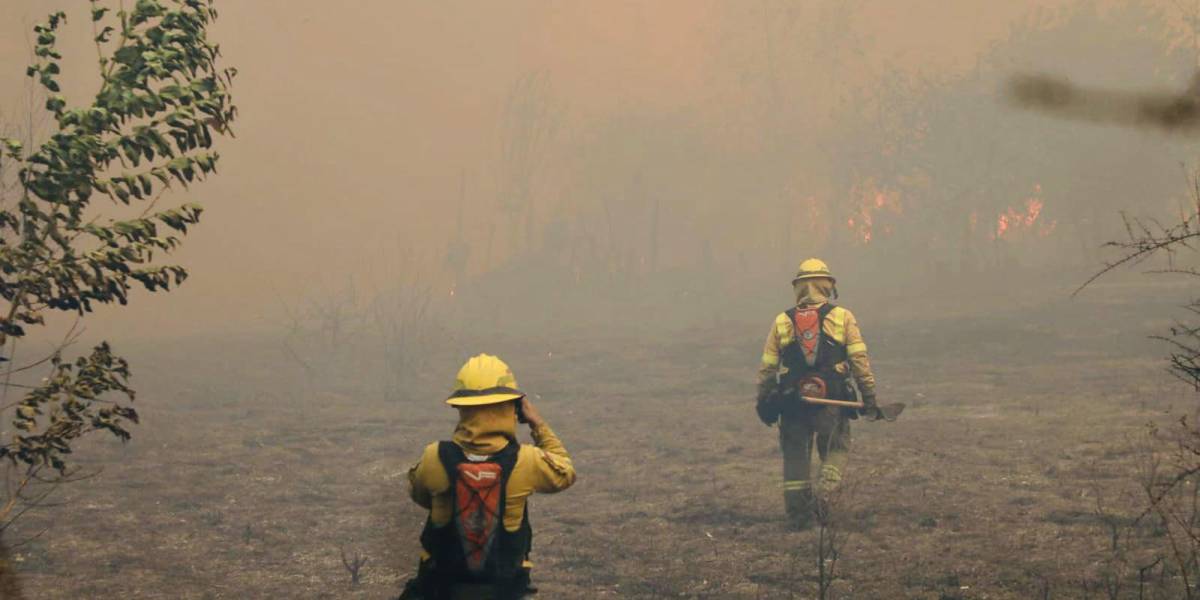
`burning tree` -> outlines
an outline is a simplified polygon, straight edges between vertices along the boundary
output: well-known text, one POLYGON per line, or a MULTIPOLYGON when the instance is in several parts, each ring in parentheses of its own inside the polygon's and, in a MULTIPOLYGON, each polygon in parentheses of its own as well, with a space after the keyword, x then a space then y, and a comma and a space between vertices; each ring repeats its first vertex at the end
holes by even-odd
POLYGON ((890 66, 854 90, 836 117, 841 138, 858 142, 834 144, 828 170, 833 183, 824 202, 834 228, 833 242, 857 252, 885 251, 895 255, 925 254, 955 270, 976 271, 1023 262, 1043 262, 1048 253, 1072 261, 1091 261, 1093 248, 1116 232, 1099 227, 1124 198, 1150 193, 1170 194, 1177 158, 1162 144, 1145 143, 1124 130, 1060 121, 1046 121, 1025 112, 1004 110, 995 93, 1016 69, 1063 69, 1098 83, 1146 80, 1148 74, 1191 73, 1194 53, 1178 44, 1174 21, 1153 4, 1139 0, 1120 0, 1108 3, 1078 1, 1031 13, 978 59, 974 67, 958 74, 931 75, 890 66))
MULTIPOLYGON (((74 315, 76 323, 100 305, 127 304, 135 286, 154 293, 182 283, 188 274, 182 266, 158 263, 155 258, 175 250, 190 227, 199 222, 201 207, 193 203, 166 209, 157 206, 168 190, 186 188, 215 172, 219 156, 212 150, 216 137, 227 133, 236 113, 228 92, 235 71, 219 66, 220 49, 207 39, 208 28, 218 16, 211 0, 140 0, 131 8, 114 11, 99 0, 91 0, 90 15, 101 83, 92 101, 75 107, 60 91, 61 55, 56 45, 68 15, 58 11, 36 28, 35 61, 26 72, 45 93, 44 108, 52 118, 50 136, 38 145, 9 138, 0 140, 0 168, 15 173, 17 185, 0 199, 0 297, 9 304, 0 317, 0 341, 6 348, 6 359, 15 359, 17 345, 53 314, 74 315), (104 198, 135 216, 117 219, 94 204, 104 198)), ((51 355, 22 364, 7 360, 0 409, 11 428, 0 442, 0 455, 8 484, 0 493, 0 533, 39 501, 51 487, 70 478, 72 445, 83 436, 103 430, 124 441, 130 439, 129 424, 139 420, 131 405, 130 365, 105 342, 72 359, 64 351, 78 336, 74 328, 51 355), (45 377, 29 385, 19 383, 23 374, 44 369, 45 377)))
MULTIPOLYGON (((1200 597, 1200 427, 1197 422, 1197 411, 1180 418, 1176 426, 1163 428, 1151 424, 1138 479, 1143 505, 1132 525, 1149 524, 1159 533, 1148 561, 1137 568, 1138 595, 1143 596, 1147 573, 1160 569, 1159 593, 1190 599, 1200 597)), ((1099 121, 1171 130, 1194 131, 1195 85, 1183 96, 1088 90, 1052 78, 1024 78, 1015 80, 1010 91, 1019 105, 1082 121, 1099 121)), ((1200 237, 1200 175, 1195 171, 1189 173, 1189 201, 1181 209, 1177 220, 1165 221, 1122 214, 1126 237, 1104 244, 1118 254, 1076 290, 1076 294, 1113 270, 1162 259, 1164 266, 1153 268, 1150 272, 1196 277, 1200 272, 1195 266, 1196 239, 1200 237)), ((1194 320, 1200 313, 1200 298, 1193 298, 1184 308, 1189 314, 1156 338, 1170 345, 1169 372, 1196 390, 1200 392, 1200 327, 1194 320)), ((1190 44, 1176 45, 1193 65, 1200 45, 1197 14, 1194 8, 1185 19, 1191 27, 1190 44)), ((1108 575, 1104 586, 1112 598, 1120 595, 1120 573, 1108 575)), ((1117 563, 1126 563, 1115 526, 1111 530, 1112 547, 1117 563)), ((1015 213, 1005 225, 1022 224, 1022 215, 1015 213)), ((1029 204, 1029 213, 1036 216, 1041 205, 1029 204)), ((1005 234, 1008 228, 997 230, 997 235, 1005 234)), ((1131 170, 1121 169, 1122 177, 1131 170)))

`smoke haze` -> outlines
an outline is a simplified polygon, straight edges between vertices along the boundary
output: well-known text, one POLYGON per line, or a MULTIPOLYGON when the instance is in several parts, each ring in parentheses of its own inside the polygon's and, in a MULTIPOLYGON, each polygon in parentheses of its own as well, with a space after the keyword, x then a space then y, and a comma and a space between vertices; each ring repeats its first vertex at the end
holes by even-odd
MULTIPOLYGON (((998 96, 1001 77, 1026 69, 1067 74, 1086 83, 1173 86, 1190 75, 1168 55, 1172 45, 1138 39, 1116 51, 1113 42, 1071 29, 1037 39, 1037 28, 1053 29, 1070 20, 1063 2, 864 2, 806 5, 778 2, 551 3, 227 2, 214 35, 240 74, 234 94, 242 115, 235 139, 222 146, 222 174, 194 191, 209 210, 178 256, 194 275, 178 294, 135 297, 139 311, 112 317, 124 332, 156 333, 272 326, 281 301, 323 294, 350 281, 386 284, 398 262, 448 294, 457 277, 447 269, 447 245, 460 235, 467 255, 457 276, 475 277, 545 248, 557 231, 568 245, 584 239, 607 255, 573 269, 628 269, 648 261, 651 212, 658 209, 657 268, 695 269, 707 260, 720 272, 760 271, 783 277, 801 255, 824 253, 843 259, 842 270, 868 275, 871 255, 846 251, 855 194, 897 194, 906 211, 929 201, 898 188, 919 169, 886 164, 887 141, 863 134, 907 113, 917 120, 958 95, 989 122, 970 124, 979 155, 998 128, 1073 130, 1030 115, 1009 115, 998 96), (839 221, 806 231, 806 200, 816 198, 815 220, 839 221), (1090 58, 1114 52, 1131 53, 1125 65, 1090 58), (1046 49, 1058 35, 1062 47, 1046 49)), ((71 2, 9 2, 0 31, 3 112, 12 121, 23 117, 27 30, 56 6, 72 14, 65 38, 70 96, 81 100, 93 86, 85 11, 71 2)), ((1026 178, 1000 193, 1026 217, 1025 198, 1043 187, 1045 220, 1058 220, 1058 235, 1071 238, 1075 207, 1035 171, 1006 176, 1026 178)), ((1148 143, 1138 132, 1100 132, 1109 160, 1089 160, 1071 180, 1103 177, 1104 164, 1148 143)), ((933 232, 947 223, 921 219, 919 239, 904 250, 944 255, 961 252, 933 232)), ((981 201, 954 218, 986 220, 988 229, 1009 208, 998 198, 981 201)), ((1176 172, 1185 153, 1175 148, 1145 157, 1161 175, 1176 172)), ((1138 23, 1113 23, 1122 13, 1098 13, 1089 27, 1136 31, 1138 23)), ((1108 218, 1124 197, 1101 203, 1095 219, 1108 218)), ((941 160, 962 148, 925 148, 941 160)), ((922 135, 912 128, 897 131, 893 141, 922 135)))
MULTIPOLYGON (((102 473, 63 487, 62 503, 31 513, 3 538, 30 596, 131 597, 162 592, 197 598, 394 596, 416 563, 424 511, 405 496, 406 470, 427 442, 447 436, 455 416, 441 401, 464 358, 482 352, 502 355, 569 449, 581 475, 577 488, 537 500, 536 580, 548 598, 782 597, 812 583, 811 532, 783 533, 777 433, 754 418, 755 372, 772 319, 794 301, 790 280, 801 258, 824 257, 863 331, 883 401, 909 404, 896 423, 856 422, 848 478, 862 493, 836 584, 860 597, 1027 598, 1099 584, 1121 567, 1129 590, 1154 578, 1167 598, 1177 586, 1162 532, 1137 521, 1141 459, 1127 441, 1194 409, 1194 393, 1165 375, 1169 347, 1150 334, 1193 343, 1200 335, 1176 322, 1196 280, 1143 276, 1138 270, 1193 267, 1194 256, 1154 257, 1107 276, 1072 300, 1070 293, 1119 251, 1103 244, 1129 234, 1121 217, 1196 223, 1196 137, 1157 126, 1191 84, 1200 56, 1199 13, 1173 0, 913 0, 415 1, 217 0, 221 17, 210 33, 234 68, 235 138, 218 140, 219 174, 166 202, 201 201, 206 212, 173 259, 190 268, 191 279, 168 295, 135 291, 129 306, 99 309, 72 355, 102 337, 131 359, 142 422, 127 445, 94 436, 80 443, 79 464, 102 473), (341 550, 370 557, 362 585, 348 592, 341 550), (1142 549, 1117 554, 1117 538, 1142 549)), ((52 9, 69 12, 60 37, 67 99, 85 103, 97 86, 87 3, 77 0, 6 0, 0 10, 0 134, 43 140, 51 130, 25 77, 30 31, 52 9)), ((60 339, 65 317, 22 342, 18 365, 60 339)), ((16 374, 15 386, 38 382, 38 369, 16 374)), ((1200 518, 1189 487, 1190 538, 1200 518)))

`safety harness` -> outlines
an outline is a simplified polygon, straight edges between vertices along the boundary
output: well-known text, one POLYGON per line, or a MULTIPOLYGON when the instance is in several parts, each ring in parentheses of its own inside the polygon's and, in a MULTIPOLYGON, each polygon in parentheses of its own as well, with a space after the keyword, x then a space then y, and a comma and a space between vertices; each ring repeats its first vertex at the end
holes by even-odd
POLYGON ((421 536, 422 546, 431 558, 423 562, 417 580, 421 598, 428 600, 448 599, 455 584, 484 584, 492 586, 497 600, 509 600, 522 597, 528 589, 528 572, 522 567, 531 549, 532 534, 527 508, 517 531, 509 532, 503 526, 506 503, 507 484, 517 460, 520 445, 512 441, 503 450, 480 461, 471 460, 457 444, 443 440, 438 447, 438 456, 447 474, 453 509, 452 519, 443 526, 435 526, 429 519, 421 536))
POLYGON ((834 339, 826 334, 824 324, 835 306, 829 302, 818 307, 796 306, 784 312, 792 326, 792 339, 781 338, 779 384, 784 394, 798 394, 834 399, 851 399, 853 393, 848 383, 846 374, 838 372, 837 366, 848 361, 847 345, 834 339))

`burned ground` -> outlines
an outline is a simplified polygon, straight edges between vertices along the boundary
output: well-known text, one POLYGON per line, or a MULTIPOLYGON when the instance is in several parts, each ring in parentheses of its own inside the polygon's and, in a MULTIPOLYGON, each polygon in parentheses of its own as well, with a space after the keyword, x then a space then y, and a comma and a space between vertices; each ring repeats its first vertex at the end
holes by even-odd
MULTIPOLYGON (((855 486, 834 596, 851 598, 987 598, 1078 597, 1107 555, 1106 519, 1128 519, 1137 509, 1122 496, 1136 485, 1136 462, 1146 423, 1168 423, 1190 407, 1187 391, 1164 375, 1163 348, 1145 337, 1167 323, 1169 300, 1149 305, 1140 289, 1114 286, 1074 302, 1054 293, 981 309, 902 317, 902 310, 859 311, 877 368, 883 402, 909 402, 909 409, 896 424, 854 422, 850 482, 855 486)), ((13 553, 28 597, 247 598, 388 597, 413 570, 422 512, 407 500, 404 473, 425 443, 448 434, 454 415, 437 401, 454 364, 437 366, 408 401, 384 401, 362 381, 308 382, 280 356, 277 339, 188 340, 138 349, 140 404, 147 423, 128 446, 96 442, 88 454, 98 475, 63 488, 55 498, 68 508, 47 507, 19 523, 13 553), (369 556, 362 585, 352 591, 338 551, 342 548, 369 556)), ((783 529, 776 432, 759 424, 752 411, 753 375, 769 315, 664 334, 541 335, 492 340, 487 348, 510 361, 572 453, 580 474, 577 486, 565 493, 533 500, 536 577, 544 598, 780 598, 813 596, 816 534, 783 529)))

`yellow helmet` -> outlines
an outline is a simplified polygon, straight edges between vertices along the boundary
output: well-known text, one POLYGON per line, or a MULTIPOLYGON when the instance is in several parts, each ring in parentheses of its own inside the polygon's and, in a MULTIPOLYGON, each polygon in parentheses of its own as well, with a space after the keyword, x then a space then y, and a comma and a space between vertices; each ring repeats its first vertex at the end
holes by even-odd
POLYGON ((519 391, 515 377, 508 365, 496 356, 481 354, 469 359, 462 367, 457 375, 454 390, 445 403, 454 406, 476 406, 494 404, 521 399, 525 394, 519 391))
POLYGON ((800 263, 796 274, 792 282, 794 284, 799 281, 807 279, 820 278, 827 278, 836 284, 836 280, 825 262, 817 258, 808 258, 800 263))

